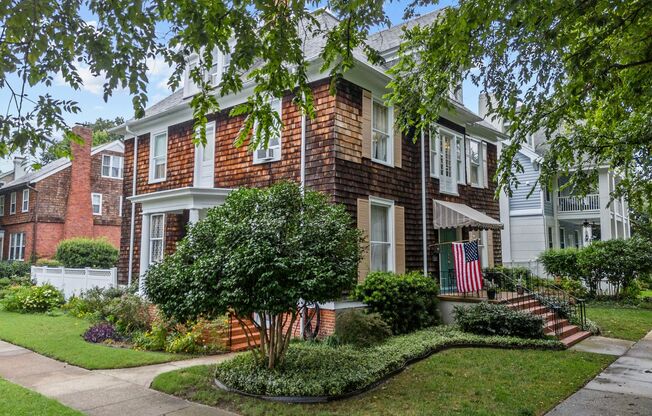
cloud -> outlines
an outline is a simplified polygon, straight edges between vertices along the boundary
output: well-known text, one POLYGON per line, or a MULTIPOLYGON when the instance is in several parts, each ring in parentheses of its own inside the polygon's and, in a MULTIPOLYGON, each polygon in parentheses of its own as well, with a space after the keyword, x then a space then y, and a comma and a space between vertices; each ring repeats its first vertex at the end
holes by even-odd
MULTIPOLYGON (((106 82, 106 79, 104 75, 96 76, 93 74, 88 66, 81 65, 77 67, 77 71, 82 81, 81 89, 96 95, 101 95, 103 92, 103 87, 106 82)), ((67 82, 63 77, 61 73, 58 73, 55 78, 56 85, 63 86, 70 86, 67 82)))

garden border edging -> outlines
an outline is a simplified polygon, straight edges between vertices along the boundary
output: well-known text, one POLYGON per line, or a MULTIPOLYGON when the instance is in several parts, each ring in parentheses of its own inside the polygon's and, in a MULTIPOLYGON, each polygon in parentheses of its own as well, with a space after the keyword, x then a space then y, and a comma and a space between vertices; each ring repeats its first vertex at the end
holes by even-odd
POLYGON ((487 348, 500 349, 523 350, 565 350, 566 348, 562 345, 552 346, 548 347, 538 346, 492 345, 478 343, 453 343, 431 349, 423 354, 409 359, 400 367, 391 371, 380 379, 366 386, 341 395, 329 396, 271 396, 254 394, 231 388, 214 378, 214 385, 224 391, 250 397, 268 401, 292 404, 313 404, 324 403, 341 400, 356 396, 369 391, 383 384, 391 378, 405 370, 410 365, 416 362, 421 361, 435 354, 449 349, 460 348, 487 348))

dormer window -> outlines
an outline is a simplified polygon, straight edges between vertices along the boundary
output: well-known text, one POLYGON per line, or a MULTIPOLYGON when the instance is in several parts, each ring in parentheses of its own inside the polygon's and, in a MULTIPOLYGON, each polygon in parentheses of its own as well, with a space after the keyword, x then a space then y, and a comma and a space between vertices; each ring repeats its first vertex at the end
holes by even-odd
POLYGON ((196 54, 192 54, 189 59, 186 70, 184 86, 184 97, 188 97, 193 95, 199 92, 199 87, 192 79, 190 75, 193 70, 199 65, 199 56, 196 54))
POLYGON ((221 81, 224 73, 227 71, 231 61, 231 52, 224 52, 216 50, 213 56, 213 65, 210 72, 210 80, 213 86, 217 86, 221 81))

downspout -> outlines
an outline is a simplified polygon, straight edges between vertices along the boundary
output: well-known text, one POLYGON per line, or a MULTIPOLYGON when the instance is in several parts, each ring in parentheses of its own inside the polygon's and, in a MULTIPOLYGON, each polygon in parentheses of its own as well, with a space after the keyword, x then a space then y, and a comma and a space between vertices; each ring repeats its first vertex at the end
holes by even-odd
POLYGON ((422 128, 421 133, 421 146, 420 150, 421 154, 421 173, 422 219, 422 240, 423 262, 423 272, 426 277, 428 273, 428 260, 427 227, 427 216, 426 209, 427 205, 426 200, 426 180, 425 157, 425 134, 422 128))
MULTIPOLYGON (((134 250, 135 228, 135 212, 136 204, 132 200, 131 205, 130 237, 129 253, 128 276, 128 285, 130 288, 132 284, 133 266, 133 254, 134 250)), ((137 162, 138 148, 138 136, 129 129, 128 123, 125 123, 125 133, 133 135, 134 141, 134 154, 133 158, 132 181, 132 197, 136 195, 137 162)))
POLYGON ((31 256, 35 263, 36 259, 37 261, 36 253, 37 231, 38 217, 39 195, 39 191, 33 187, 28 184, 27 187, 30 191, 34 191, 36 194, 34 207, 33 220, 33 230, 32 234, 33 236, 32 247, 32 251, 31 256))
MULTIPOLYGON (((301 192, 303 196, 305 193, 305 185, 306 143, 306 116, 304 112, 302 112, 301 121, 301 142, 300 165, 300 182, 301 192)), ((305 329, 305 307, 303 307, 300 316, 300 336, 303 340, 305 329)))

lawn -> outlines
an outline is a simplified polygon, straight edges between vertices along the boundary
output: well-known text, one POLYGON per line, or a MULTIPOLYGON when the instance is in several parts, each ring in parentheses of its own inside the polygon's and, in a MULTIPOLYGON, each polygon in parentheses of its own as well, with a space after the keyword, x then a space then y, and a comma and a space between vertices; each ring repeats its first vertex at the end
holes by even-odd
POLYGON ((652 298, 652 290, 642 290, 639 296, 641 298, 645 298, 649 297, 652 298))
POLYGON ((54 400, 45 397, 39 394, 14 384, 8 382, 0 378, 0 414, 4 415, 21 416, 80 416, 84 414, 67 407, 54 400))
POLYGON ((0 310, 0 339, 29 349, 55 359, 88 369, 102 369, 130 367, 153 364, 188 358, 188 355, 140 351, 124 348, 116 348, 104 345, 87 343, 81 336, 91 323, 87 321, 66 315, 51 316, 43 314, 25 314, 13 313, 0 310))
POLYGON ((618 306, 617 304, 587 304, 587 317, 595 322, 600 326, 603 336, 637 341, 646 335, 652 328, 652 310, 618 306))
POLYGON ((541 415, 582 386, 613 361, 614 357, 573 351, 510 350, 501 349, 467 348, 443 351, 413 365, 376 389, 351 399, 316 405, 292 405, 268 402, 221 391, 213 386, 213 366, 198 366, 161 374, 153 381, 152 388, 194 401, 231 410, 246 415, 371 415, 541 415))

